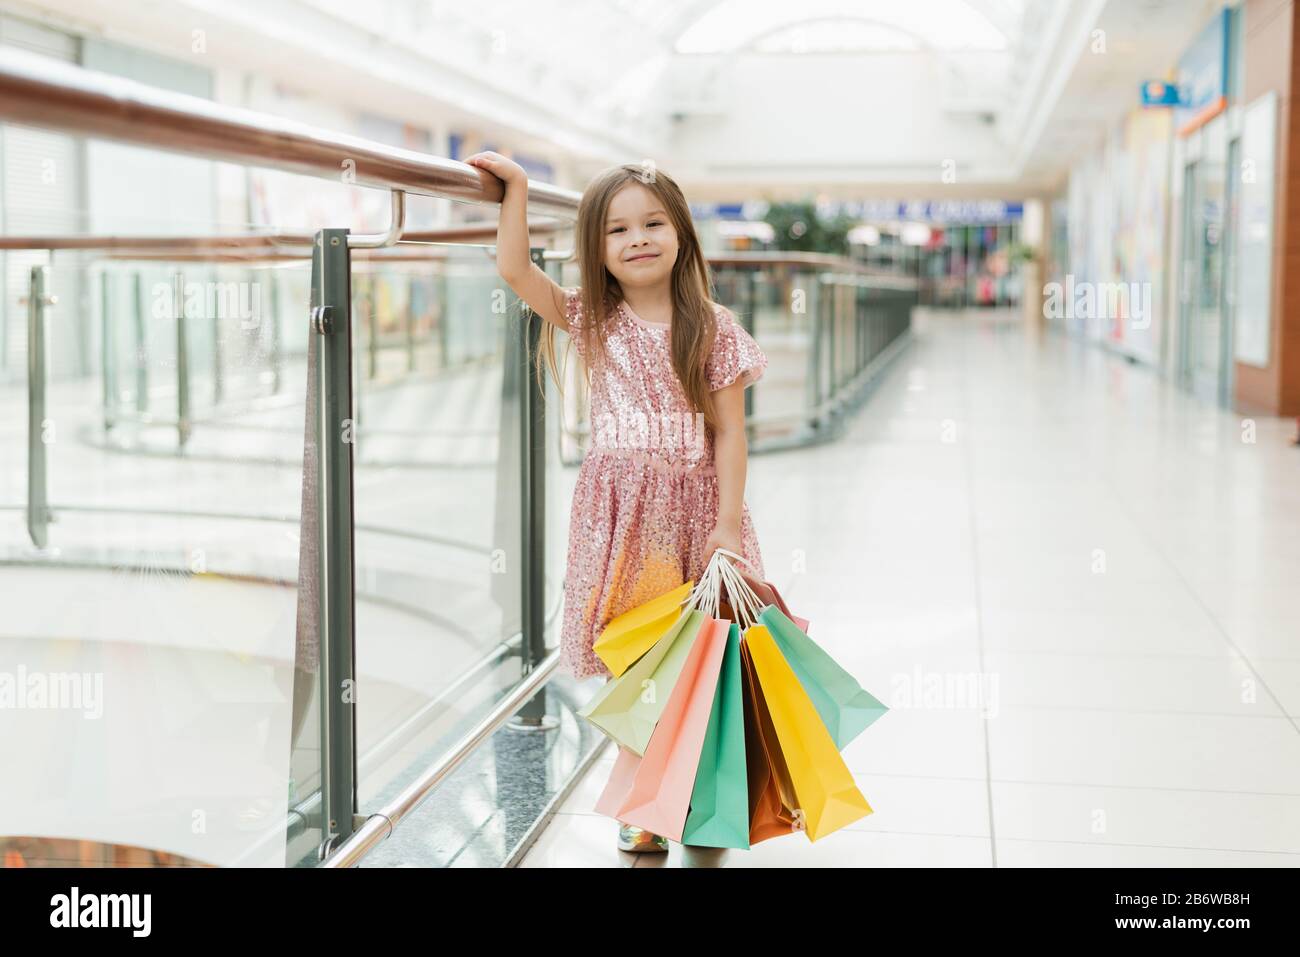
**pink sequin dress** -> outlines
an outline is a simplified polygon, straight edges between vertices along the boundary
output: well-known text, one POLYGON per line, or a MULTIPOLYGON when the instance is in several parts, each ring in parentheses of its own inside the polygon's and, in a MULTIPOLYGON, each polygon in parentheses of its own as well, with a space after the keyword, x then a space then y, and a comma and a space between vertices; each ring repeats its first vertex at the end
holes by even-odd
MULTIPOLYGON (((669 326, 643 320, 623 301, 606 327, 608 359, 593 372, 590 393, 591 443, 579 470, 572 504, 567 559, 560 670, 578 679, 611 674, 591 648, 610 619, 690 580, 698 580, 708 560, 703 548, 715 524, 718 506, 718 483, 713 461, 713 429, 702 426, 702 416, 692 411, 671 364, 669 326)), ((748 387, 761 378, 768 360, 752 337, 726 308, 717 307, 718 335, 705 369, 712 391, 741 379, 748 387)), ((765 578, 758 542, 748 507, 742 503, 741 550, 760 578, 765 578)), ((566 290, 566 312, 575 348, 584 359, 580 291, 566 290)))

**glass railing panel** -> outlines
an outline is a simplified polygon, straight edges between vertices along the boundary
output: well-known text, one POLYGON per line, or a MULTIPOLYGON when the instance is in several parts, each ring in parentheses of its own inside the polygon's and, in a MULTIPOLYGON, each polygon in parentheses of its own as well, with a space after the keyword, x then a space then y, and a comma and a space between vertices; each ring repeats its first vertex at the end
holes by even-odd
POLYGON ((103 390, 109 428, 104 440, 131 451, 173 454, 182 447, 192 455, 215 454, 229 446, 233 431, 240 433, 240 445, 247 453, 274 458, 286 432, 301 440, 302 425, 288 411, 304 402, 303 315, 309 295, 309 268, 301 261, 277 262, 250 267, 221 264, 200 269, 193 263, 176 264, 106 261, 92 268, 100 315, 108 314, 112 321, 100 331, 99 379, 107 384, 103 390), (177 334, 170 319, 177 282, 192 296, 202 295, 238 320, 216 322, 204 315, 187 323, 183 364, 179 358, 177 334), (189 430, 181 429, 180 409, 188 409, 189 430), (250 422, 241 420, 241 413, 257 413, 250 422), (289 324, 297 316, 299 327, 291 334, 289 324))
POLYGON ((358 710, 358 781, 362 812, 377 809, 418 770, 430 765, 520 677, 521 581, 531 557, 521 554, 521 494, 520 422, 507 315, 492 311, 499 283, 494 264, 479 249, 445 248, 441 257, 417 264, 354 259, 354 335, 356 574, 356 667, 363 704, 358 710), (427 323, 408 340, 407 307, 413 282, 425 283, 427 323))
POLYGON ((848 281, 844 281, 837 287, 838 329, 835 360, 837 371, 837 389, 842 389, 848 386, 853 376, 854 340, 856 320, 854 309, 854 299, 855 287, 848 281))
MULTIPOLYGON (((0 673, 24 676, 24 706, 0 711, 8 772, 0 796, 1 844, 55 838, 140 848, 202 864, 278 866, 312 856, 321 836, 288 812, 313 794, 319 777, 317 726, 310 703, 314 675, 294 667, 304 390, 283 383, 276 407, 261 407, 270 390, 257 321, 283 322, 286 362, 301 367, 305 336, 305 297, 282 298, 282 314, 260 318, 201 298, 177 316, 167 289, 178 269, 165 263, 80 259, 58 255, 49 273, 53 289, 80 287, 100 294, 61 299, 44 311, 46 380, 40 442, 29 445, 25 428, 8 431, 3 503, 6 517, 26 513, 28 461, 43 462, 50 520, 33 522, 48 544, 38 548, 28 530, 7 519, 0 553, 8 605, 0 630, 0 673), (177 406, 189 360, 216 370, 213 343, 221 341, 229 391, 217 402, 196 367, 189 441, 178 448, 177 406), (134 374, 146 370, 145 415, 105 417, 106 407, 135 410, 134 374), (80 366, 69 357, 83 347, 99 360, 80 366)), ((245 268, 241 294, 266 296, 269 285, 290 274, 305 289, 306 263, 283 268, 245 268)), ((26 423, 29 394, 25 383, 4 388, 5 421, 26 423)), ((186 263, 185 280, 202 273, 186 263)))
POLYGON ((797 274, 782 267, 757 269, 720 267, 717 271, 720 292, 727 296, 722 301, 739 314, 742 310, 753 313, 753 336, 768 357, 768 365, 762 380, 753 387, 752 416, 760 423, 753 432, 753 441, 757 443, 790 435, 800 429, 806 408, 806 386, 811 327, 807 289, 799 283, 797 274))
MULTIPOLYGON (((356 534, 359 801, 363 815, 379 809, 420 773, 437 762, 521 680, 522 578, 535 566, 542 574, 548 646, 558 645, 569 498, 578 463, 565 466, 559 455, 559 415, 548 415, 544 437, 546 488, 538 521, 544 524, 544 543, 534 551, 524 551, 521 374, 534 389, 533 369, 520 367, 520 309, 481 248, 440 247, 426 264, 354 260, 354 342, 363 354, 357 375, 356 534), (401 290, 432 274, 429 324, 417 328, 416 341, 379 342, 377 363, 369 364, 370 330, 401 329, 401 290), (407 354, 411 348, 437 361, 385 362, 385 349, 407 354), (355 305, 358 296, 372 299, 376 312, 355 305)), ((528 707, 481 746, 366 861, 367 865, 496 866, 502 864, 553 795, 601 738, 574 713, 587 696, 561 675, 546 685, 534 725, 528 707)))

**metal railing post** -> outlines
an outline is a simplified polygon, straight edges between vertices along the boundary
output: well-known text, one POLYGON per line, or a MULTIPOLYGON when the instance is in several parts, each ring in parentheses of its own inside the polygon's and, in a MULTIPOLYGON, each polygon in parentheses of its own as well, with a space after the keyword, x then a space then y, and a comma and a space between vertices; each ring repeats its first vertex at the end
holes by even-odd
POLYGON ((26 516, 28 531, 34 545, 44 549, 48 544, 48 525, 51 518, 48 502, 46 391, 48 364, 45 316, 46 307, 56 303, 58 299, 48 294, 48 266, 31 266, 29 294, 26 298, 28 318, 28 487, 26 516))
POLYGON ((449 295, 448 284, 445 276, 438 278, 435 282, 435 290, 432 297, 438 302, 437 319, 438 363, 438 369, 446 369, 449 365, 448 355, 449 345, 449 295))
MULTIPOLYGON (((746 307, 743 313, 743 326, 750 335, 754 336, 757 314, 757 269, 748 269, 747 274, 746 307)), ((754 416, 755 388, 745 388, 744 393, 744 412, 747 423, 754 416)), ((749 441, 753 440, 753 426, 748 426, 746 435, 749 441)))
POLYGON ((810 417, 808 424, 814 433, 819 433, 822 426, 822 416, 819 410, 822 400, 822 352, 825 327, 826 293, 824 280, 820 272, 814 272, 812 285, 816 295, 816 302, 812 312, 812 322, 811 347, 809 351, 810 368, 808 381, 811 390, 810 417))
MULTIPOLYGON (((525 307, 520 313, 514 360, 517 365, 521 464, 521 556, 524 563, 521 578, 522 639, 521 644, 521 677, 525 677, 539 667, 548 655, 545 640, 545 536, 546 428, 544 397, 538 389, 534 373, 543 319, 525 307)), ((555 721, 546 714, 546 688, 542 685, 517 714, 512 726, 547 730, 555 726, 555 721)), ((532 261, 545 271, 544 250, 535 247, 531 252, 532 261)))
POLYGON ((189 366, 188 359, 188 333, 186 323, 185 290, 184 274, 178 270, 173 277, 173 299, 176 328, 177 427, 178 447, 183 449, 188 442, 191 434, 189 366))
POLYGON ((135 390, 136 410, 141 413, 148 412, 148 355, 145 326, 145 301, 143 285, 144 279, 142 272, 137 271, 135 275, 133 306, 134 304, 133 326, 135 346, 135 390))
POLYGON ((855 347, 854 376, 858 374, 865 368, 867 351, 867 335, 865 302, 866 286, 860 280, 855 287, 854 313, 855 347))
POLYGON ((278 273, 275 269, 269 271, 270 292, 270 342, 268 350, 268 359, 271 366, 272 378, 272 394, 279 394, 282 383, 282 348, 280 318, 280 303, 278 273))
POLYGON ((318 374, 316 394, 316 516, 319 533, 318 567, 319 691, 321 730, 321 782, 323 839, 326 846, 352 835, 357 804, 354 600, 354 541, 351 286, 348 229, 320 229, 313 252, 310 347, 314 350, 318 374))
POLYGON ((419 280, 413 277, 408 279, 405 315, 405 327, 407 358, 407 374, 415 373, 417 365, 416 361, 415 310, 415 293, 419 280))
MULTIPOLYGON (((830 332, 828 339, 828 370, 829 382, 828 395, 832 398, 837 397, 840 391, 842 379, 839 359, 843 328, 841 302, 842 288, 836 276, 832 273, 828 286, 831 313, 830 332)), ((836 415, 832 408, 832 416, 836 415)))
MULTIPOLYGON (((213 367, 213 406, 219 405, 224 397, 223 353, 221 313, 222 309, 222 296, 220 292, 219 275, 215 270, 207 274, 211 277, 203 295, 204 309, 212 309, 211 322, 213 349, 212 357, 213 367), (209 289, 213 292, 210 301, 207 293, 209 289)), ((235 299, 238 301, 238 292, 235 299)))
POLYGON ((367 380, 372 382, 376 380, 378 371, 379 335, 379 326, 377 312, 378 297, 377 292, 377 276, 372 272, 367 278, 365 287, 367 291, 363 299, 366 309, 367 333, 367 380))
POLYGON ((868 327, 867 362, 874 361, 891 339, 887 328, 890 324, 887 303, 889 297, 878 290, 870 288, 866 290, 865 304, 868 327))
POLYGON ((114 412, 117 396, 115 357, 112 317, 112 277, 106 269, 101 275, 101 371, 104 409, 103 414, 103 426, 106 433, 111 429, 114 423, 114 412))

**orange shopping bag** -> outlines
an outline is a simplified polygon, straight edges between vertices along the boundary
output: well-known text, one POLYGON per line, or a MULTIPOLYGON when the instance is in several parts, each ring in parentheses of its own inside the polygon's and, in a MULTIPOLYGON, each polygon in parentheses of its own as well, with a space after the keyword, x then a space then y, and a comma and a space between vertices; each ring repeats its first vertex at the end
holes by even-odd
POLYGON ((796 803, 788 772, 777 745, 777 739, 744 641, 740 645, 743 678, 745 683, 744 712, 746 759, 750 812, 750 845, 769 839, 793 833, 803 829, 792 810, 796 803))

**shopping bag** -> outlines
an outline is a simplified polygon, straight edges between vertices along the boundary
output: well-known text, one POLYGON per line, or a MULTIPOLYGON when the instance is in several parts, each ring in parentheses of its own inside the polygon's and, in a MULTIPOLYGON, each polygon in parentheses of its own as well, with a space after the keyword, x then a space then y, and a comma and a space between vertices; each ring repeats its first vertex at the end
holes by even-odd
POLYGON ((795 797, 760 687, 755 676, 747 647, 742 640, 740 644, 741 669, 745 686, 744 705, 745 739, 750 826, 749 837, 751 846, 764 840, 794 833, 802 829, 802 822, 794 816, 795 797))
POLYGON ((593 650, 615 677, 620 675, 662 637, 667 630, 679 617, 684 603, 694 587, 694 581, 688 581, 680 586, 629 610, 611 620, 605 627, 593 645, 593 650))
POLYGON ((809 840, 815 841, 873 812, 854 780, 818 712, 765 625, 757 623, 745 631, 744 638, 776 735, 781 753, 788 770, 796 801, 795 812, 802 815, 809 840))
POLYGON ((711 711, 731 623, 724 620, 708 618, 702 626, 641 759, 628 797, 616 815, 619 820, 680 842, 711 711))
POLYGON ((690 809, 683 829, 682 842, 688 845, 748 849, 750 825, 744 714, 744 686, 740 658, 740 628, 733 622, 729 628, 719 676, 690 801, 690 809))
POLYGON ((578 712, 616 742, 640 756, 644 753, 656 724, 668 701, 672 690, 703 625, 710 620, 706 613, 685 607, 676 620, 654 645, 621 675, 606 682, 578 712))
POLYGON ((841 666, 783 611, 770 604, 759 614, 759 621, 764 625, 800 682, 840 750, 888 710, 886 706, 862 688, 854 677, 841 666))
POLYGON ((806 634, 809 629, 809 623, 807 619, 800 618, 792 613, 775 587, 769 582, 762 581, 739 568, 737 570, 746 584, 752 589, 764 605, 774 605, 806 634))
POLYGON ((595 812, 616 818, 618 809, 627 799, 641 759, 638 755, 620 746, 614 766, 605 786, 594 807, 595 812))

